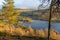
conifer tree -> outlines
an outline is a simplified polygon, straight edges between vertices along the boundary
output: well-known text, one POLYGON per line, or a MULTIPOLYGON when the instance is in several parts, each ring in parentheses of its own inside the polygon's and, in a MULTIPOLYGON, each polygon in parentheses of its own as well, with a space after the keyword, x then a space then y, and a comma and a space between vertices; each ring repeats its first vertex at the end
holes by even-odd
POLYGON ((14 14, 14 1, 12 0, 3 0, 6 2, 3 2, 3 11, 5 14, 5 16, 10 16, 14 14))
POLYGON ((3 2, 3 7, 2 11, 5 17, 4 21, 5 20, 6 20, 13 24, 17 23, 17 18, 20 14, 20 12, 16 12, 15 14, 14 3, 14 1, 12 0, 3 0, 6 2, 3 2))

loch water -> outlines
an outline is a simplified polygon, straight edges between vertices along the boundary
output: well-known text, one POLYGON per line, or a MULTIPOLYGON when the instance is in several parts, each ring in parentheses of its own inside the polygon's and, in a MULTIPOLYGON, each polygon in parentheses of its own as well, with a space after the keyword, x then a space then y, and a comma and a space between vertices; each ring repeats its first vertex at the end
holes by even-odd
MULTIPOLYGON (((50 22, 47 21, 35 20, 31 23, 23 23, 23 26, 30 27, 30 26, 34 29, 38 30, 39 29, 43 29, 44 30, 48 28, 48 23, 50 22)), ((60 23, 51 23, 51 29, 53 29, 58 32, 60 33, 60 23)))

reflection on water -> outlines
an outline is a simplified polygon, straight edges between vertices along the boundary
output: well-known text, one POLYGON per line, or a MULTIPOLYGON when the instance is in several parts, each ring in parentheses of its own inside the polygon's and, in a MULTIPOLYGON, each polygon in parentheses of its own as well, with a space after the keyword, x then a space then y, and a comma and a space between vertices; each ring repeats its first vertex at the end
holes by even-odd
MULTIPOLYGON (((29 23, 24 23, 23 26, 25 26, 29 27, 30 26, 34 29, 43 29, 43 30, 47 28, 48 28, 48 21, 46 21, 34 20, 32 23, 28 24, 29 23)), ((51 23, 51 29, 53 29, 59 32, 60 34, 60 23, 51 23)))
POLYGON ((60 34, 60 23, 52 23, 51 29, 53 29, 59 32, 60 34))

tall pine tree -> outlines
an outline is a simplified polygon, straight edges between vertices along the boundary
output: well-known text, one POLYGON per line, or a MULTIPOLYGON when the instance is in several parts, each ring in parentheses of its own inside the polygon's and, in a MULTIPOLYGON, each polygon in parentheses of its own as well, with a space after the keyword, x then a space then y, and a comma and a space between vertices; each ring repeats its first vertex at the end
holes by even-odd
POLYGON ((12 0, 3 0, 6 2, 3 2, 3 11, 5 14, 5 16, 10 16, 14 14, 14 1, 12 0))
POLYGON ((10 21, 9 22, 9 23, 16 24, 18 20, 17 19, 17 18, 20 14, 20 12, 16 12, 15 14, 14 3, 14 1, 12 0, 3 0, 6 2, 3 2, 3 7, 2 11, 4 15, 2 15, 6 18, 4 20, 10 21))

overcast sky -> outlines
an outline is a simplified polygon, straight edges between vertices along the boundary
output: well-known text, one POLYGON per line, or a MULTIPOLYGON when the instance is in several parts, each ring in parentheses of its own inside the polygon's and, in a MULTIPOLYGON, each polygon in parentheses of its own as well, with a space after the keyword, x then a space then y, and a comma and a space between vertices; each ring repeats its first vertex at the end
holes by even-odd
MULTIPOLYGON (((38 6, 41 4, 42 4, 42 0, 14 0, 15 3, 15 6, 16 8, 31 9, 33 8, 33 9, 37 9, 38 6)), ((0 0, 0 7, 1 7, 3 0, 0 0)), ((46 1, 44 5, 46 5, 47 3, 46 1)), ((47 1, 47 0, 46 0, 47 1)))

